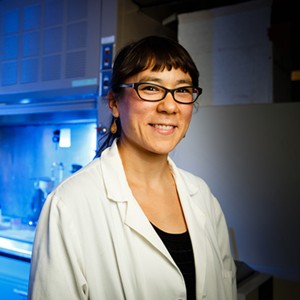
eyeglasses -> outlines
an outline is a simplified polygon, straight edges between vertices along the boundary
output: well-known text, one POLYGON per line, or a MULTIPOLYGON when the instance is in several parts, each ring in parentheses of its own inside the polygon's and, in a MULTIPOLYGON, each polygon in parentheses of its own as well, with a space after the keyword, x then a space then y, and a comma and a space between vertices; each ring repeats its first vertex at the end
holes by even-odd
POLYGON ((189 86, 185 86, 173 89, 169 89, 159 85, 151 83, 143 82, 136 83, 122 84, 118 87, 123 88, 133 88, 141 99, 145 101, 153 102, 157 102, 163 100, 169 92, 172 94, 174 100, 179 103, 184 104, 190 104, 194 103, 201 94, 202 93, 202 89, 198 87, 189 86))

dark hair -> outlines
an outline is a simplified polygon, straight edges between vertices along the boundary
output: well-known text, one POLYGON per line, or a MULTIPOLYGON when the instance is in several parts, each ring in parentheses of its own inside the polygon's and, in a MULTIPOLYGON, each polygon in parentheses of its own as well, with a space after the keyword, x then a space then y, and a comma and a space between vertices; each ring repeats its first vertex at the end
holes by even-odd
MULTIPOLYGON (((187 50, 176 41, 167 37, 157 36, 148 36, 136 42, 132 42, 120 50, 114 61, 111 84, 111 90, 116 98, 119 98, 123 90, 119 86, 125 82, 128 78, 145 70, 150 69, 153 71, 163 71, 164 69, 171 70, 172 68, 179 69, 190 75, 194 86, 198 86, 199 73, 195 64, 187 50)), ((100 156, 103 150, 110 146, 115 138, 120 137, 121 131, 121 125, 119 117, 117 120, 112 119, 111 125, 115 120, 117 123, 117 131, 114 135, 109 131, 99 140, 100 146, 97 152, 96 157, 100 156)))

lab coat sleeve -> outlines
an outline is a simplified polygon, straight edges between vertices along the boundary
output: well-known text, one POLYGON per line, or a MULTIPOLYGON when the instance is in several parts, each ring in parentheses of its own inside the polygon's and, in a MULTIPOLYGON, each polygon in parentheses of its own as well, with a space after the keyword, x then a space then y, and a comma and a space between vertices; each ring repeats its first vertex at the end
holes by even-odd
POLYGON ((231 253, 230 243, 227 224, 224 214, 220 205, 213 195, 213 210, 212 215, 214 219, 216 237, 224 269, 222 273, 224 280, 228 280, 230 287, 231 285, 231 290, 228 290, 229 296, 231 298, 225 298, 228 299, 236 300, 237 298, 236 272, 236 267, 233 259, 231 253))
POLYGON ((28 296, 28 300, 79 299, 88 299, 88 287, 85 278, 79 237, 75 227, 72 221, 72 218, 64 202, 60 200, 54 193, 50 194, 43 207, 39 220, 36 233, 31 264, 30 278, 28 296))

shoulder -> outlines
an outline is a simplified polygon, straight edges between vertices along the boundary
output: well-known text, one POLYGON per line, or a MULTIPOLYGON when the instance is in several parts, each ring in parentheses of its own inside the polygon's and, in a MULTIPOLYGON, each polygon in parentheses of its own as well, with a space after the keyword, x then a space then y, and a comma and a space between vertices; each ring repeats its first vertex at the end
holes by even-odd
POLYGON ((56 190, 62 190, 73 187, 73 185, 77 189, 81 187, 82 186, 83 187, 87 184, 89 185, 98 182, 98 179, 101 172, 100 162, 100 158, 97 158, 79 170, 75 173, 66 178, 61 184, 57 186, 56 190))
POLYGON ((192 203, 201 209, 203 213, 211 215, 219 214, 223 214, 222 209, 219 202, 212 191, 210 187, 204 179, 186 170, 179 168, 173 163, 172 167, 176 180, 177 188, 185 193, 189 193, 189 198, 192 203))
POLYGON ((95 186, 101 186, 102 181, 105 176, 108 176, 115 167, 115 162, 118 158, 118 154, 115 142, 111 147, 106 148, 102 153, 100 157, 96 158, 89 163, 78 171, 67 178, 56 188, 56 192, 61 192, 66 191, 71 192, 78 192, 81 190, 88 190, 95 186))
POLYGON ((99 192, 99 188, 101 185, 101 166, 100 159, 95 159, 85 166, 73 174, 68 177, 57 186, 54 189, 48 197, 50 200, 51 198, 52 205, 65 206, 76 206, 80 202, 85 200, 94 198, 95 194, 99 192))
POLYGON ((204 187, 208 188, 208 186, 206 182, 200 177, 188 171, 177 167, 178 172, 184 180, 190 183, 195 184, 201 186, 206 186, 204 187))
POLYGON ((176 166, 176 164, 172 161, 170 161, 171 166, 173 173, 178 181, 183 183, 189 190, 191 194, 193 194, 199 192, 203 194, 203 193, 211 195, 211 190, 209 186, 206 181, 202 178, 186 170, 176 166))
POLYGON ((107 181, 114 181, 117 176, 116 171, 122 163, 118 164, 118 154, 115 149, 115 147, 108 147, 102 154, 100 158, 96 158, 75 173, 71 175, 58 185, 49 196, 52 202, 62 205, 75 206, 77 202, 92 203, 99 200, 99 198, 107 198, 107 181))

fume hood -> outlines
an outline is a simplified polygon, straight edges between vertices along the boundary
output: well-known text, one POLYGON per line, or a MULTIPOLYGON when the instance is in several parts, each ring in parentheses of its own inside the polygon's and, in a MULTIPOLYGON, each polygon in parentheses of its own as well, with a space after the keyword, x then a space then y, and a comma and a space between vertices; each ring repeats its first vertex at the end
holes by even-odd
POLYGON ((104 34, 114 37, 115 33, 116 11, 116 1, 82 0, 73 1, 69 0, 49 1, 36 0, 32 1, 2 0, 0 4, 0 43, 2 47, 0 59, 0 124, 27 122, 37 122, 52 121, 56 118, 63 120, 78 120, 78 115, 82 115, 83 119, 97 119, 97 100, 99 96, 100 76, 101 43, 104 34))

